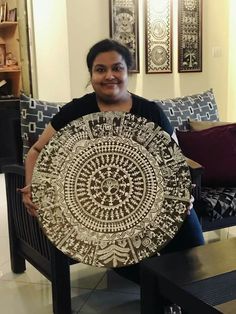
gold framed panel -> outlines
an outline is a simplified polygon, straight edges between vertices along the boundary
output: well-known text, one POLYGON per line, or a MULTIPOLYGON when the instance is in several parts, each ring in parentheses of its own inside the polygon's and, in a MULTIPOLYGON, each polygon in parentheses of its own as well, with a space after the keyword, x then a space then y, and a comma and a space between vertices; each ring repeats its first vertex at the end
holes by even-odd
POLYGON ((150 0, 146 1, 145 15, 146 49, 146 74, 172 73, 172 20, 173 16, 172 9, 172 0, 160 0, 156 1, 150 0))
POLYGON ((202 0, 179 0, 178 5, 178 68, 178 72, 202 72, 202 0))
POLYGON ((133 57, 133 65, 130 72, 139 73, 140 69, 139 60, 139 50, 138 27, 138 0, 110 0, 109 4, 110 18, 110 36, 111 38, 120 42, 126 46, 130 51, 133 57))

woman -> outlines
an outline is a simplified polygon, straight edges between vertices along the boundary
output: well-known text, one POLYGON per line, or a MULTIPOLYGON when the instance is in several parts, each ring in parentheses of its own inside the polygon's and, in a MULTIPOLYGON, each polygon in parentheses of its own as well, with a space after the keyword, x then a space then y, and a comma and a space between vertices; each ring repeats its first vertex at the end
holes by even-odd
MULTIPOLYGON (((59 113, 55 115, 36 143, 30 149, 25 162, 26 180, 26 186, 21 191, 23 195, 23 201, 29 214, 35 216, 37 215, 37 207, 32 203, 31 196, 31 182, 34 165, 40 152, 54 134, 73 120, 90 113, 101 111, 119 111, 128 112, 142 116, 156 123, 172 136, 174 131, 167 118, 160 107, 155 103, 130 93, 127 89, 128 81, 128 71, 132 65, 132 57, 128 49, 119 43, 109 39, 105 39, 95 44, 90 50, 87 56, 87 64, 94 92, 86 95, 78 99, 74 99, 62 108, 59 113)), ((162 251, 164 253, 180 250, 203 244, 204 242, 200 224, 193 208, 190 212, 177 235, 162 251)), ((139 281, 138 269, 138 265, 116 269, 116 271, 130 279, 137 282, 139 281)))

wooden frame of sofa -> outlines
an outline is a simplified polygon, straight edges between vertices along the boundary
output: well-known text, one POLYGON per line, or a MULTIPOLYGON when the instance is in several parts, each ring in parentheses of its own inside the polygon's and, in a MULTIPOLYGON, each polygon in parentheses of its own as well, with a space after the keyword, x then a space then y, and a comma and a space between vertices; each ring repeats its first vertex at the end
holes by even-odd
POLYGON ((36 218, 29 215, 28 214, 22 202, 21 195, 17 192, 17 188, 24 186, 24 166, 12 165, 9 166, 4 166, 3 170, 5 175, 7 202, 8 223, 9 231, 9 237, 11 268, 14 273, 23 273, 26 269, 26 260, 30 263, 48 279, 51 281, 52 288, 53 314, 71 314, 71 298, 70 275, 70 265, 77 262, 68 257, 53 246, 43 233, 36 218))

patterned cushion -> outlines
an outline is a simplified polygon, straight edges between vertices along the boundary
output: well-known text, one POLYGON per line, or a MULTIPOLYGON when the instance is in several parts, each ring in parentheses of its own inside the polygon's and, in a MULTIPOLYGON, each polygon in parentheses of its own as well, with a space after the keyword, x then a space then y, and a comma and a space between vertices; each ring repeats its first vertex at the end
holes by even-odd
POLYGON ((201 195, 201 199, 198 203, 199 207, 204 209, 204 213, 209 217, 211 221, 219 219, 226 218, 224 217, 236 216, 236 187, 232 188, 226 188, 222 187, 218 188, 207 187, 203 187, 202 190, 201 195))
POLYGON ((21 134, 23 142, 23 161, 29 149, 37 140, 39 136, 50 121, 53 116, 58 112, 60 108, 64 103, 55 103, 44 101, 34 99, 22 94, 20 97, 21 122, 21 134))
POLYGON ((171 124, 175 129, 184 130, 189 129, 188 120, 211 121, 218 121, 219 119, 217 107, 214 95, 212 89, 211 89, 203 93, 190 96, 181 97, 181 98, 168 99, 160 101, 159 99, 154 101, 159 104, 163 109, 171 124))

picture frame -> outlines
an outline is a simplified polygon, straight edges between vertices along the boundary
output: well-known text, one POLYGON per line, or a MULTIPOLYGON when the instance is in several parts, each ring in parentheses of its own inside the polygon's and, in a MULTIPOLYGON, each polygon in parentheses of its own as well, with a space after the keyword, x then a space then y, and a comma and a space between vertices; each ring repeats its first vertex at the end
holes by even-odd
POLYGON ((110 30, 110 38, 116 40, 126 46, 130 51, 132 55, 133 59, 133 65, 129 72, 139 73, 140 69, 139 58, 139 40, 138 9, 139 11, 138 4, 138 0, 110 0, 109 4, 110 30))
POLYGON ((202 72, 202 0, 178 0, 178 72, 182 73, 187 72, 202 72))
POLYGON ((6 2, 2 4, 1 3, 0 12, 0 22, 5 22, 7 19, 7 10, 8 12, 7 7, 7 2, 6 2))
POLYGON ((145 44, 145 52, 146 74, 155 74, 172 73, 172 39, 173 17, 172 0, 162 0, 158 1, 146 0, 145 15, 145 33, 146 37, 145 44))
POLYGON ((7 20, 11 22, 16 22, 17 18, 17 8, 13 8, 15 9, 10 9, 8 12, 8 18, 7 20))
POLYGON ((4 67, 6 63, 6 48, 5 44, 0 44, 0 67, 4 67))

